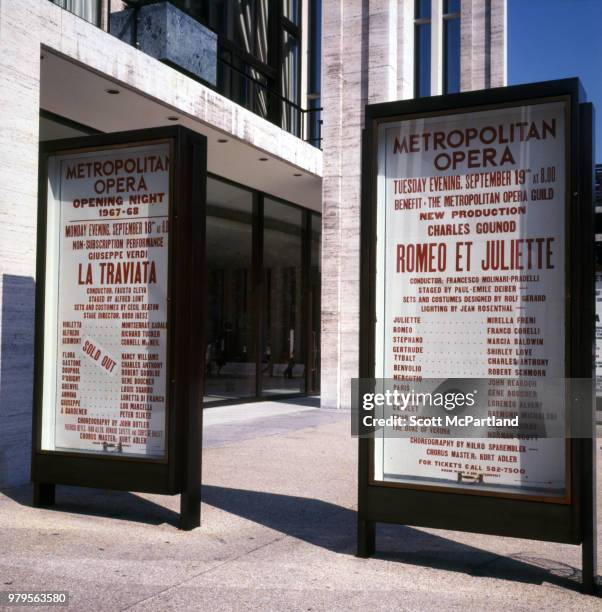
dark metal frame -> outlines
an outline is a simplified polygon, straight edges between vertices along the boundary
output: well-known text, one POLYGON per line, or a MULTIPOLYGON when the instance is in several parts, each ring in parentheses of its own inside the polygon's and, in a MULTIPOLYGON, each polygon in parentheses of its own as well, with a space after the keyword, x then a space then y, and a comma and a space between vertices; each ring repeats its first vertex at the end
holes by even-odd
MULTIPOLYGON (((562 98, 568 99, 566 235, 567 270, 566 351, 567 377, 593 379, 594 305, 593 250, 593 193, 592 114, 591 105, 583 104, 584 94, 577 78, 365 106, 366 114, 362 153, 361 285, 360 322, 360 378, 374 378, 374 347, 376 248, 376 182, 379 123, 420 117, 492 109, 562 98)), ((569 439, 569 455, 572 488, 570 503, 551 503, 515 497, 505 497, 430 488, 384 486, 381 482, 371 482, 372 439, 359 438, 358 517, 358 556, 367 557, 375 552, 375 522, 386 522, 575 544, 582 544, 583 589, 592 594, 595 590, 596 557, 595 488, 595 428, 590 439, 569 439)), ((594 392, 592 383, 592 396, 584 400, 583 409, 590 410, 594 427, 594 392)))
POLYGON ((31 478, 34 484, 34 506, 54 505, 55 499, 55 484, 61 484, 167 494, 181 494, 180 527, 187 530, 200 526, 200 517, 203 363, 204 353, 198 346, 203 346, 205 225, 207 142, 204 136, 180 126, 80 137, 47 142, 40 145, 38 198, 38 219, 33 431, 31 478), (41 450, 42 396, 46 257, 48 160, 53 156, 91 150, 107 150, 147 144, 168 141, 171 150, 168 267, 168 309, 166 407, 167 450, 166 458, 162 460, 84 453, 41 450))

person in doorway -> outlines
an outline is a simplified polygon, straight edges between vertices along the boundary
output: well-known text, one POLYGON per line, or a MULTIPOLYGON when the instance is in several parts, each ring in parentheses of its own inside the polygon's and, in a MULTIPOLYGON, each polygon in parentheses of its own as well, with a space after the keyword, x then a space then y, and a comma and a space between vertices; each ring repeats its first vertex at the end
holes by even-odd
POLYGON ((293 377, 293 369, 295 365, 294 352, 291 352, 289 355, 288 362, 286 367, 283 373, 284 378, 292 379, 293 377))
POLYGON ((212 371, 213 369, 212 365, 213 359, 213 343, 209 342, 206 349, 205 356, 205 362, 206 374, 208 377, 212 375, 212 371))
POLYGON ((222 338, 218 345, 217 355, 215 359, 215 363, 217 367, 217 376, 221 375, 221 371, 226 363, 225 338, 222 338))
POLYGON ((264 363, 266 363, 266 367, 262 371, 262 373, 268 373, 269 377, 273 377, 274 367, 273 359, 272 358, 271 346, 269 343, 266 348, 264 359, 264 363))

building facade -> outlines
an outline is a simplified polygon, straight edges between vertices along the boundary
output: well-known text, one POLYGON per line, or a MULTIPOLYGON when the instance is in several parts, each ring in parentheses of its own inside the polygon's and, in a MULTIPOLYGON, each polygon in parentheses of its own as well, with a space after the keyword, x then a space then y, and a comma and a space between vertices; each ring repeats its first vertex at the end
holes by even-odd
POLYGON ((206 375, 205 406, 226 402, 319 393, 323 407, 348 408, 351 378, 358 375, 360 140, 365 103, 505 85, 506 79, 506 0, 221 0, 164 2, 101 0, 0 0, 0 106, 3 118, 0 135, 0 488, 29 480, 33 364, 39 142, 80 135, 181 124, 208 137, 207 266, 206 375))

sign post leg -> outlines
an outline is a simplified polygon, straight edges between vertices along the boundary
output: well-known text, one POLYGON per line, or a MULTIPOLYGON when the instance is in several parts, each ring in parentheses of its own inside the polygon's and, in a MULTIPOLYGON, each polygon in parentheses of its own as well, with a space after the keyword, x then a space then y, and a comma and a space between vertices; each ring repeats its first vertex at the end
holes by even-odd
POLYGON ((55 485, 50 483, 33 482, 33 505, 36 507, 49 507, 55 505, 55 485))
POLYGON ((583 528, 582 557, 582 589, 584 593, 592 595, 597 594, 597 584, 596 580, 597 568, 597 515, 595 501, 595 470, 596 448, 595 439, 586 439, 582 441, 584 449, 584 463, 586 467, 584 475, 584 483, 582 496, 583 502, 582 508, 583 528))
POLYGON ((201 501, 200 494, 200 487, 196 487, 196 491, 188 491, 180 495, 180 523, 179 528, 186 531, 194 529, 200 526, 200 505, 201 501))
POLYGON ((597 595, 596 572, 596 562, 595 558, 596 554, 594 542, 593 543, 590 537, 582 544, 582 591, 587 594, 593 595, 597 595))
POLYGON ((358 531, 357 548, 357 557, 366 558, 374 554, 375 550, 375 522, 362 519, 358 517, 358 522, 357 527, 358 531))

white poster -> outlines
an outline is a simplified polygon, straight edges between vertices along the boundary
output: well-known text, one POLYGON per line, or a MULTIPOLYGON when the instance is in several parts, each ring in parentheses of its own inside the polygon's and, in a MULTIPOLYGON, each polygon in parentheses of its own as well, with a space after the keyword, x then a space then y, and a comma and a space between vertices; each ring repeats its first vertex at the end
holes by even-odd
POLYGON ((163 143, 50 157, 49 168, 47 230, 42 449, 128 455, 158 458, 166 456, 167 313, 169 214, 170 197, 169 144, 163 143))
MULTIPOLYGON (((566 108, 564 102, 555 102, 385 123, 379 126, 377 202, 376 378, 393 379, 400 391, 411 391, 412 385, 430 378, 489 379, 488 389, 480 390, 489 416, 508 417, 526 408, 546 419, 546 407, 539 398, 538 387, 544 381, 565 377, 565 239, 566 108)), ((415 435, 393 438, 378 436, 375 442, 374 480, 552 497, 565 496, 565 440, 561 437, 528 440, 490 437, 442 438, 428 428, 416 428, 415 435)))

